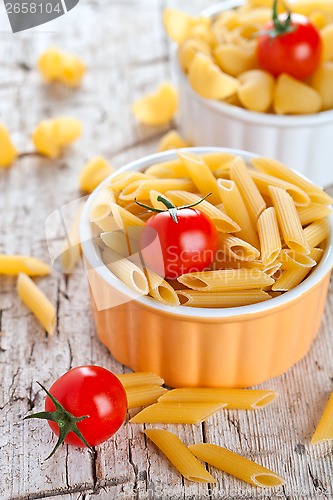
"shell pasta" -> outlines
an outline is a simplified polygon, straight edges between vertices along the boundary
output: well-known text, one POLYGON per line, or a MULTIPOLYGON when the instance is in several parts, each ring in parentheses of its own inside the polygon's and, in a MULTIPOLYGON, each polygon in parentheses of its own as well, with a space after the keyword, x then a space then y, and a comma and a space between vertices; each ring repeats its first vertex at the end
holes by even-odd
MULTIPOLYGON (((196 154, 184 149, 171 160, 153 164, 141 172, 126 171, 115 176, 96 195, 91 208, 91 221, 98 229, 97 245, 106 266, 120 280, 138 294, 147 296, 164 307, 223 308, 241 307, 272 300, 297 286, 313 272, 323 255, 330 228, 328 217, 332 210, 330 205, 332 200, 328 194, 279 162, 261 157, 254 157, 248 165, 241 156, 220 152, 196 154), (171 229, 167 240, 154 230, 150 233, 146 228, 155 213, 173 209, 176 214, 193 206, 194 212, 201 212, 215 231, 217 245, 201 268, 192 260, 190 266, 184 264, 188 257, 182 253, 180 271, 175 275, 166 272, 165 253, 174 251, 169 239, 173 237, 171 229)), ((198 231, 195 225, 193 235, 198 231)))

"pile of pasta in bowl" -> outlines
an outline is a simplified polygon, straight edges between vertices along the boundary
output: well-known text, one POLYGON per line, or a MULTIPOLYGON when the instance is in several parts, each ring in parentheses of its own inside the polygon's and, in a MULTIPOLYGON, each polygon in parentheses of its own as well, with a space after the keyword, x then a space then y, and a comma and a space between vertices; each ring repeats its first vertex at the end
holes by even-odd
POLYGON ((211 152, 198 154, 196 150, 185 149, 178 152, 176 159, 153 164, 143 171, 126 170, 106 180, 93 199, 90 212, 90 219, 96 230, 98 246, 104 263, 112 273, 126 285, 140 295, 146 295, 166 306, 182 306, 216 308, 238 307, 271 300, 298 286, 316 268, 324 253, 330 231, 329 216, 333 199, 324 191, 279 162, 253 155, 248 162, 233 152, 211 152))

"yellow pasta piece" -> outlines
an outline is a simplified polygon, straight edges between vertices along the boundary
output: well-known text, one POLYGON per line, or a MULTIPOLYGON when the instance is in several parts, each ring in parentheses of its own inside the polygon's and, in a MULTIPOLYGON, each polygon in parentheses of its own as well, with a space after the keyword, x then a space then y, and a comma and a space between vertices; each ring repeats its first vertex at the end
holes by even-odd
MULTIPOLYGON (((294 288, 298 285, 304 280, 311 270, 311 267, 299 266, 290 269, 286 269, 277 279, 272 287, 272 291, 286 291, 290 290, 294 288)), ((314 248, 310 253, 310 258, 315 260, 318 263, 322 256, 323 250, 319 248, 314 248)))
POLYGON ((142 228, 145 224, 144 221, 127 210, 115 203, 111 203, 111 208, 114 219, 116 223, 120 229, 124 229, 127 231, 128 228, 132 226, 137 226, 142 228))
POLYGON ((317 113, 322 108, 322 100, 320 95, 316 90, 304 83, 286 74, 281 74, 278 78, 276 84, 274 98, 274 109, 277 114, 308 114, 317 113))
POLYGON ((210 193, 209 199, 211 204, 216 204, 221 202, 219 191, 215 178, 213 174, 203 159, 197 158, 199 157, 193 154, 194 153, 183 152, 178 154, 178 156, 186 168, 189 176, 191 178, 201 194, 205 196, 210 193))
POLYGON ((173 130, 171 130, 165 135, 163 137, 159 143, 157 150, 160 152, 173 149, 185 148, 190 146, 190 144, 183 139, 177 131, 173 130))
POLYGON ((1 122, 0 125, 0 168, 5 168, 10 166, 14 162, 17 157, 18 153, 14 145, 13 144, 7 129, 1 122))
POLYGON ((306 207, 297 207, 297 210, 301 224, 304 226, 319 219, 323 219, 330 215, 332 209, 328 207, 321 204, 314 203, 306 207))
POLYGON ((53 335, 56 323, 56 309, 45 295, 31 279, 27 274, 19 273, 17 283, 17 288, 18 294, 23 303, 27 306, 39 321, 48 334, 53 335))
MULTIPOLYGON (((214 48, 217 42, 216 38, 214 33, 209 26, 205 23, 197 20, 193 26, 190 29, 188 33, 188 38, 201 41, 208 45, 210 48, 214 48)), ((201 18, 206 20, 205 18, 201 18)))
POLYGON ((232 163, 230 171, 230 177, 236 184, 250 215, 255 224, 257 222, 258 218, 263 210, 266 208, 266 204, 251 176, 242 157, 238 156, 232 163))
POLYGON ((128 409, 144 406, 150 405, 156 402, 164 393, 168 392, 167 389, 163 388, 158 385, 146 385, 142 386, 131 387, 126 389, 126 393, 128 406, 128 409))
POLYGON ((115 202, 115 197, 113 192, 109 188, 105 188, 99 191, 94 199, 91 209, 90 214, 90 220, 96 223, 106 218, 112 214, 112 207, 115 202))
POLYGON ((253 69, 257 66, 256 46, 251 45, 244 47, 230 43, 228 44, 223 44, 219 45, 215 48, 214 53, 217 65, 221 68, 221 70, 234 77, 238 77, 240 74, 253 69))
POLYGON ((81 217, 84 205, 82 203, 77 210, 75 215, 66 234, 64 244, 61 253, 61 265, 63 273, 70 273, 72 272, 80 257, 80 252, 81 248, 80 241, 80 225, 81 217))
POLYGON ((215 64, 212 61, 207 55, 200 53, 196 53, 191 63, 189 70, 189 82, 193 89, 202 97, 210 99, 224 99, 231 96, 238 90, 239 86, 238 80, 221 71, 221 69, 215 64))
POLYGON ((100 236, 105 245, 118 254, 124 257, 129 257, 130 253, 127 236, 125 232, 119 230, 117 231, 105 232, 100 234, 100 236))
POLYGON ((322 28, 321 33, 320 33, 323 45, 322 54, 322 59, 325 60, 333 60, 333 23, 332 23, 322 28))
POLYGON ((17 275, 20 273, 24 273, 30 276, 42 276, 50 274, 51 270, 49 266, 40 260, 33 257, 21 255, 12 255, 0 254, 0 274, 5 275, 17 275))
POLYGON ((263 211, 258 220, 258 233, 260 242, 261 254, 262 261, 267 263, 274 262, 279 255, 282 247, 282 245, 275 211, 273 207, 270 207, 263 211))
POLYGON ((275 473, 256 463, 231 451, 214 444, 202 443, 191 445, 188 448, 196 457, 209 464, 250 484, 264 488, 281 486, 285 484, 284 479, 275 473))
POLYGON ((188 33, 193 24, 193 18, 187 14, 183 12, 176 9, 166 8, 168 9, 164 9, 163 16, 163 21, 165 29, 169 37, 175 42, 180 43, 185 40, 188 35, 188 33))
POLYGON ((178 98, 176 89, 168 82, 164 82, 159 87, 155 93, 149 94, 135 102, 132 106, 132 111, 137 120, 147 125, 161 125, 168 124, 176 112, 178 103, 178 98))
POLYGON ((186 424, 199 424, 206 420, 211 416, 226 406, 226 404, 216 403, 178 403, 162 404, 156 403, 146 408, 130 419, 130 423, 163 423, 186 424))
POLYGON ((316 266, 316 261, 308 255, 301 254, 289 249, 283 249, 280 255, 279 260, 281 263, 281 269, 285 270, 286 269, 293 269, 301 267, 305 267, 310 268, 316 266))
POLYGON ((177 293, 181 305, 193 307, 217 308, 232 307, 237 307, 249 305, 269 300, 272 297, 262 290, 240 290, 233 292, 226 291, 222 292, 213 292, 186 290, 179 290, 177 293))
POLYGON ((145 180, 154 179, 156 176, 149 175, 146 170, 146 173, 140 172, 134 172, 128 171, 118 175, 111 180, 109 186, 111 190, 115 192, 119 192, 123 190, 127 186, 133 182, 141 180, 145 180))
POLYGON ((247 71, 239 75, 240 87, 237 92, 238 98, 244 107, 250 110, 258 112, 265 112, 270 109, 273 99, 275 83, 274 77, 266 71, 253 69, 254 70, 247 71))
MULTIPOLYGON (((206 214, 212 220, 216 227, 218 231, 227 233, 236 232, 240 231, 240 228, 236 222, 235 222, 223 212, 209 202, 204 200, 197 207, 197 209, 206 214)), ((194 203, 200 200, 200 196, 195 194, 184 191, 167 191, 166 195, 176 206, 190 204, 194 203)), ((207 200, 210 198, 209 196, 207 200)))
POLYGON ((90 193, 105 179, 113 172, 113 167, 108 163, 106 159, 100 156, 97 156, 86 163, 80 173, 79 180, 79 186, 81 190, 90 193))
POLYGON ((251 390, 235 389, 213 388, 178 388, 165 392, 158 400, 159 403, 167 403, 174 402, 181 403, 194 402, 201 403, 205 402, 216 403, 227 403, 226 409, 243 409, 245 410, 258 409, 263 408, 270 404, 277 398, 278 394, 277 392, 268 390, 251 390))
POLYGON ((38 61, 38 67, 45 80, 48 82, 57 81, 70 87, 75 87, 80 84, 86 70, 85 65, 81 58, 72 54, 65 52, 53 47, 51 47, 44 52, 40 57, 38 61))
POLYGON ((329 235, 330 227, 329 223, 327 219, 322 219, 324 220, 319 220, 314 222, 308 226, 304 230, 304 234, 310 248, 313 248, 317 246, 327 239, 329 235))
POLYGON ((119 379, 126 390, 130 388, 136 387, 157 385, 160 386, 164 384, 164 380, 159 376, 155 374, 148 372, 134 372, 132 373, 120 374, 116 374, 117 378, 119 379))
POLYGON ((58 157, 62 152, 63 148, 76 140, 81 134, 82 130, 82 126, 80 122, 74 118, 68 117, 60 117, 55 119, 42 121, 36 128, 32 137, 36 150, 41 154, 53 159, 58 157))
POLYGON ((308 15, 308 17, 309 21, 319 30, 321 30, 327 23, 327 18, 323 12, 319 11, 315 11, 308 15))
POLYGON ((296 13, 303 14, 301 15, 307 16, 315 10, 319 10, 325 13, 333 14, 333 6, 331 0, 289 0, 285 3, 289 8, 291 10, 296 13))
POLYGON ((256 248, 259 248, 259 241, 256 229, 243 200, 241 195, 235 182, 225 179, 218 179, 217 183, 222 201, 223 202, 225 211, 229 217, 239 225, 241 229, 238 233, 237 236, 246 241, 256 248))
POLYGON ((188 38, 181 43, 178 50, 178 58, 180 65, 185 72, 188 72, 190 66, 196 54, 196 53, 200 52, 205 54, 209 56, 211 52, 210 46, 203 40, 199 39, 188 38))
POLYGON ((205 271, 185 274, 178 277, 178 281, 182 284, 192 289, 210 292, 243 290, 256 289, 274 284, 274 280, 268 276, 262 271, 258 269, 226 269, 228 270, 205 271))
POLYGON ((225 254, 235 259, 243 261, 256 260, 260 256, 260 252, 254 247, 248 243, 243 240, 232 235, 224 234, 219 232, 218 239, 218 245, 220 250, 225 254))
POLYGON ((192 181, 188 179, 175 178, 173 179, 156 179, 137 181, 133 182, 123 189, 119 195, 119 198, 123 200, 132 200, 136 199, 140 201, 149 199, 151 190, 155 189, 163 193, 170 190, 186 190, 193 191, 195 187, 192 181))
MULTIPOLYGON (((333 86, 333 61, 324 61, 321 65, 317 70, 313 76, 312 81, 312 85, 317 92, 321 95, 322 101, 322 109, 324 110, 333 109, 333 94, 332 90, 333 86)), ((332 34, 333 32, 333 24, 332 26, 332 34)), ((333 43, 333 36, 332 38, 332 45, 333 43)))
POLYGON ((290 195, 282 189, 272 186, 269 188, 272 200, 274 206, 281 231, 286 244, 291 249, 297 252, 307 254, 311 252, 305 235, 297 213, 295 205, 290 195))
POLYGON ((172 306, 179 306, 180 304, 179 299, 173 287, 165 280, 160 276, 150 269, 146 268, 145 271, 147 276, 149 287, 149 294, 156 300, 161 303, 165 305, 172 306))
POLYGON ((322 416, 314 434, 311 440, 311 444, 321 443, 328 441, 333 440, 333 393, 332 393, 322 416))
MULTIPOLYGON (((309 195, 298 187, 292 184, 280 179, 270 175, 260 172, 249 170, 251 176, 259 190, 262 195, 270 196, 269 186, 274 186, 283 189, 290 194, 294 201, 295 205, 300 206, 306 206, 310 204, 310 199, 309 195)), ((256 159, 253 159, 252 162, 255 166, 256 159)))
POLYGON ((165 430, 155 429, 144 430, 147 437, 161 450, 180 473, 188 480, 196 482, 215 483, 215 479, 211 475, 200 463, 183 443, 175 434, 165 430))
POLYGON ((103 260, 105 264, 112 273, 130 288, 141 295, 147 295, 149 291, 148 282, 146 277, 142 269, 134 263, 118 254, 106 246, 102 254, 103 260))

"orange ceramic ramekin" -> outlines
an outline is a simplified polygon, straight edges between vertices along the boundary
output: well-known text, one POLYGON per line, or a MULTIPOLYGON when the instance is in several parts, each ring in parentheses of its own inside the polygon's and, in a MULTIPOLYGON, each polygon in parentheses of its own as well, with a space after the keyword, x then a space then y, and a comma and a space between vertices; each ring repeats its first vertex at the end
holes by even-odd
MULTIPOLYGON (((109 182, 112 176, 107 179, 92 193, 85 207, 81 227, 81 241, 89 278, 93 311, 98 335, 115 359, 136 371, 149 371, 160 375, 170 387, 198 386, 205 387, 246 387, 255 385, 284 372, 305 355, 318 332, 325 303, 333 259, 333 231, 321 262, 313 273, 296 288, 267 302, 242 307, 218 309, 164 306, 148 296, 138 296, 110 272, 102 262, 98 248, 94 241, 94 232, 89 219, 90 208, 99 190, 109 182)), ((137 171, 143 170, 154 163, 174 159, 177 153, 173 151, 153 155, 131 163, 112 175, 129 170, 137 171)), ((191 148, 194 153, 226 151, 242 155, 246 162, 252 155, 244 152, 219 148, 191 148)))

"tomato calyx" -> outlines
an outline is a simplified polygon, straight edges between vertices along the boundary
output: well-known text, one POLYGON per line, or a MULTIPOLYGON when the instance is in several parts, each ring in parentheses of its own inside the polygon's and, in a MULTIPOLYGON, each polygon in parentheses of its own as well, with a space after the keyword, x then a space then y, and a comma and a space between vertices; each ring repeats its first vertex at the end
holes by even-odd
POLYGON ((280 19, 278 15, 278 0, 274 0, 273 7, 273 12, 272 19, 274 27, 270 29, 264 30, 258 32, 258 36, 264 35, 268 35, 272 39, 290 33, 294 32, 296 30, 296 26, 291 24, 292 19, 291 18, 292 13, 288 7, 286 7, 287 17, 283 20, 280 19))
POLYGON ((23 420, 35 418, 49 420, 58 424, 60 432, 58 440, 50 455, 45 459, 47 460, 52 457, 61 444, 63 443, 67 435, 71 432, 77 435, 80 440, 93 452, 93 448, 88 443, 77 426, 77 423, 90 417, 88 415, 76 417, 66 410, 56 398, 41 384, 38 381, 37 384, 42 388, 52 401, 57 409, 51 412, 45 411, 26 416, 23 420))
POLYGON ((177 207, 169 200, 159 195, 156 200, 165 204, 166 210, 160 209, 143 204, 135 198, 135 202, 140 206, 150 211, 158 213, 166 212, 167 211, 170 215, 174 222, 178 224, 177 211, 184 209, 188 209, 198 205, 202 202, 209 196, 213 193, 208 193, 205 197, 194 203, 177 207))

